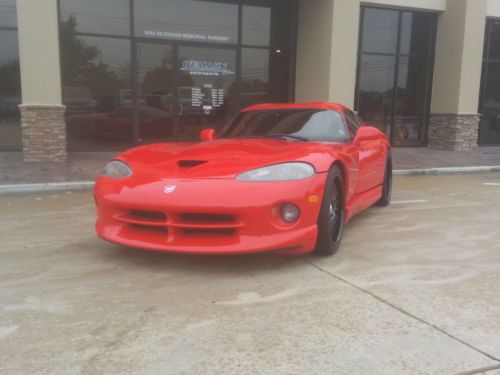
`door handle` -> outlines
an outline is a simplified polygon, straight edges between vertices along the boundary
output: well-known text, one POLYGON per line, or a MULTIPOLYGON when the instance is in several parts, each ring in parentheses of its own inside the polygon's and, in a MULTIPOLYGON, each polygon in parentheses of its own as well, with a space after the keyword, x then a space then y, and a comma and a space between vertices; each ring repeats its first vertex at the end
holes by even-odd
POLYGON ((178 113, 176 113, 180 116, 183 115, 183 106, 182 104, 178 104, 178 113))

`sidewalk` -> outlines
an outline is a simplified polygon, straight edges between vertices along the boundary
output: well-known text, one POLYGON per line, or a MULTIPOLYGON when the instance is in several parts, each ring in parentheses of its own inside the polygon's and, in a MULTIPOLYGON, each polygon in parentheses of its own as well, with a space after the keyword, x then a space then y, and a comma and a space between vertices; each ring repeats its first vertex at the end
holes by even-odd
MULTIPOLYGON (((91 181, 98 175, 104 164, 115 156, 118 152, 84 152, 70 153, 68 162, 59 164, 49 163, 25 164, 22 160, 22 154, 18 152, 2 152, 0 156, 0 185, 37 183, 84 181, 91 181)), ((407 170, 450 167, 493 166, 500 166, 500 147, 481 147, 478 151, 470 153, 438 150, 425 147, 417 148, 393 148, 393 154, 394 170, 407 170)))

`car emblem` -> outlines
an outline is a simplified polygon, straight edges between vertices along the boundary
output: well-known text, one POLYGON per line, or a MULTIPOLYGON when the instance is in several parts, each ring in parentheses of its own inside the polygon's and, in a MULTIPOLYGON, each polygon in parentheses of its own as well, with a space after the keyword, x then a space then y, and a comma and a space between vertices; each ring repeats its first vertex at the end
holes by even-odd
POLYGON ((174 192, 176 189, 176 185, 168 185, 166 186, 165 186, 164 190, 163 190, 165 194, 169 194, 174 192))

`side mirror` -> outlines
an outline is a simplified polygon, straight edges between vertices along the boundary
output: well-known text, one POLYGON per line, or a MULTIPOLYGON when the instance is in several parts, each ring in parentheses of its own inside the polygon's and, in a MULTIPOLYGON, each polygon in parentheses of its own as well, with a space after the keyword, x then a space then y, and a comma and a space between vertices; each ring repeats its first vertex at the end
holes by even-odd
POLYGON ((214 129, 212 128, 205 128, 207 129, 203 129, 200 133, 200 137, 201 141, 212 141, 216 139, 216 133, 214 129))
POLYGON ((381 131, 374 127, 368 126, 363 126, 359 128, 353 141, 354 144, 359 144, 364 141, 373 140, 377 139, 382 135, 381 131))

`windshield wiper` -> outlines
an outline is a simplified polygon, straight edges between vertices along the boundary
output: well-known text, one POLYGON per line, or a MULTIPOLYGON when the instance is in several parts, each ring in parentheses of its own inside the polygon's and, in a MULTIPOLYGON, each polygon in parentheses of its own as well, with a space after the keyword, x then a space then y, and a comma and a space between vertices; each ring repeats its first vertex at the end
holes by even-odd
POLYGON ((299 136, 287 134, 266 134, 262 135, 243 135, 236 138, 289 138, 294 140, 305 141, 310 141, 307 138, 299 136))
POLYGON ((295 135, 287 134, 268 134, 263 137, 278 138, 290 138, 296 140, 304 141, 308 141, 310 140, 305 137, 295 135))

